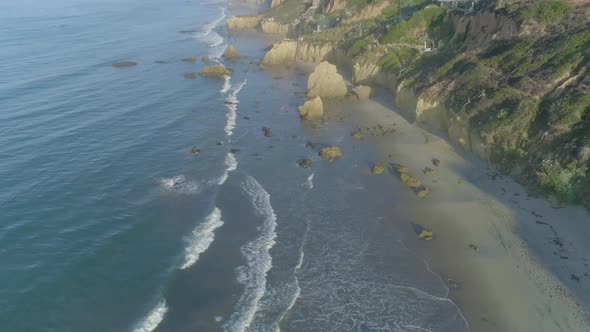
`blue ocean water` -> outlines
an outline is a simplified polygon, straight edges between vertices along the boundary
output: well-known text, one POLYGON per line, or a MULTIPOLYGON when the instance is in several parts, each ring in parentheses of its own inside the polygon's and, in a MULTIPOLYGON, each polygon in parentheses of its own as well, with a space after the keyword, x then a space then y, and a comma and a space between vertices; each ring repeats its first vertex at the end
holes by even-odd
POLYGON ((445 283, 404 247, 399 234, 385 232, 380 225, 381 184, 365 182, 357 162, 322 163, 315 151, 305 146, 308 141, 338 144, 348 151, 346 158, 362 160, 369 152, 354 149, 347 125, 336 120, 321 128, 300 122, 296 110, 301 102, 305 73, 295 70, 261 71, 257 65, 267 41, 256 35, 229 35, 223 22, 230 13, 225 2, 173 0, 9 0, 0 2, 0 267, 0 331, 275 331, 349 331, 463 331, 468 329, 459 310, 448 298, 445 283), (233 77, 185 79, 183 74, 200 71, 204 54, 233 68, 233 77), (231 43, 246 57, 236 62, 225 62, 219 55, 231 43), (314 159, 314 169, 304 171, 296 163, 303 157, 314 159), (113 69, 112 61, 134 60, 138 66, 113 69), (260 127, 271 126, 273 138, 263 137, 260 127), (198 157, 190 153, 193 146, 202 149, 198 157), (197 63, 180 61, 193 55, 197 63))

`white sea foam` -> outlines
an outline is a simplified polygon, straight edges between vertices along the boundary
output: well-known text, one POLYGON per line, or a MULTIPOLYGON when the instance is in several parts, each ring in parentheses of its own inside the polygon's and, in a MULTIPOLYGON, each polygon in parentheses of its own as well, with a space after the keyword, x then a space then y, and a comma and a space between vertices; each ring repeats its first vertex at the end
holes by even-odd
POLYGON ((146 317, 137 324, 133 331, 134 332, 150 332, 156 329, 156 327, 160 324, 164 317, 168 309, 165 300, 161 299, 158 303, 146 316, 146 317))
POLYGON ((228 152, 225 158, 225 162, 226 168, 223 175, 218 179, 218 184, 221 185, 226 181, 229 176, 229 173, 236 170, 237 168, 238 163, 236 158, 234 154, 230 152, 228 152))
POLYGON ((272 207, 270 200, 270 195, 253 177, 248 177, 243 186, 244 191, 251 197, 253 206, 257 215, 263 219, 261 227, 259 227, 259 234, 257 238, 245 244, 241 249, 242 254, 246 260, 246 264, 238 268, 238 281, 244 285, 244 292, 238 301, 236 311, 232 314, 230 318, 223 326, 224 331, 237 332, 245 331, 251 324, 254 316, 258 310, 261 299, 266 291, 267 277, 268 272, 272 266, 272 258, 269 251, 275 244, 276 232, 276 215, 272 207))
POLYGON ((308 176, 306 183, 306 186, 309 192, 310 191, 314 188, 313 178, 314 179, 315 172, 314 172, 308 176))
POLYGON ((211 22, 204 25, 200 35, 199 34, 199 39, 207 43, 210 47, 214 47, 218 46, 222 44, 224 40, 214 29, 224 20, 226 16, 226 11, 224 7, 220 7, 220 15, 216 19, 211 22))
POLYGON ((200 192, 200 184, 190 181, 188 181, 184 175, 178 175, 173 177, 167 178, 163 178, 160 180, 160 184, 163 189, 174 192, 184 194, 192 194, 200 192))
POLYGON ((247 81, 248 80, 244 80, 238 85, 226 99, 226 106, 228 110, 226 117, 226 124, 224 129, 229 139, 233 135, 233 130, 236 126, 237 112, 239 101, 237 97, 239 93, 243 88, 247 81))
POLYGON ((231 87, 231 76, 227 75, 225 75, 224 78, 224 84, 221 90, 220 89, 220 93, 224 94, 228 92, 231 87))
POLYGON ((188 242, 188 245, 185 249, 185 260, 180 269, 185 269, 191 266, 197 262, 201 253, 206 251, 214 240, 215 230, 223 225, 221 211, 219 208, 215 207, 211 213, 206 217, 205 221, 198 225, 193 231, 191 237, 188 242))

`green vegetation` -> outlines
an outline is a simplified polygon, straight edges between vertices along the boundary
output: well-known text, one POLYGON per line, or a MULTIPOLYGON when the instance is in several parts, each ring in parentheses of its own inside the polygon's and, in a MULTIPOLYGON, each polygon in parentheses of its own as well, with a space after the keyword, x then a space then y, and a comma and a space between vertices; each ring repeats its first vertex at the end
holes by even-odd
POLYGON ((393 26, 389 29, 381 39, 381 42, 386 43, 406 43, 420 45, 424 42, 424 37, 429 33, 434 33, 442 27, 442 22, 447 11, 446 7, 433 5, 430 5, 414 13, 408 20, 404 20, 393 26))
POLYGON ((528 7, 521 11, 521 20, 528 21, 534 19, 541 22, 546 23, 551 23, 556 22, 560 20, 571 13, 572 13, 573 9, 571 5, 567 1, 563 0, 545 0, 539 3, 528 7))
POLYGON ((587 180, 583 171, 574 164, 564 166, 556 160, 544 160, 539 167, 536 173, 537 180, 542 190, 549 194, 554 194, 561 202, 574 202, 584 190, 584 184, 587 180))
POLYGON ((390 72, 399 73, 403 69, 408 70, 410 65, 420 56, 418 51, 416 49, 409 47, 397 47, 394 51, 390 52, 385 55, 378 61, 378 65, 384 70, 390 72))
POLYGON ((277 22, 285 24, 292 23, 296 19, 305 12, 306 6, 303 1, 295 0, 287 0, 280 5, 275 7, 268 10, 266 16, 274 18, 277 22))
POLYGON ((581 95, 567 95, 552 103, 550 111, 551 111, 552 120, 563 126, 570 126, 581 121, 586 114, 590 111, 590 94, 585 94, 581 95))

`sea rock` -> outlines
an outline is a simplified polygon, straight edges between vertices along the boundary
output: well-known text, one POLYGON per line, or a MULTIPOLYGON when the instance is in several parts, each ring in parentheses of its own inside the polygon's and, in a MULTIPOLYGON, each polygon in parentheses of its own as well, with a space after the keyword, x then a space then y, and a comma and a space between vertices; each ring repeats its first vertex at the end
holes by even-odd
POLYGON ((437 167, 439 167, 441 162, 439 162, 441 161, 435 158, 432 159, 432 164, 437 167))
POLYGON ((331 146, 330 147, 326 147, 321 150, 320 152, 320 156, 325 159, 329 159, 332 160, 341 157, 342 155, 340 148, 331 146))
POLYGON ((364 136, 363 135, 362 131, 360 130, 357 130, 351 134, 352 138, 358 141, 362 140, 364 136))
POLYGON ((436 174, 436 170, 433 169, 428 167, 426 167, 423 169, 423 173, 429 175, 434 175, 436 174))
POLYGON ((248 30, 257 28, 261 21, 263 17, 261 16, 234 16, 227 19, 228 30, 248 30))
POLYGON ((227 47, 222 56, 226 59, 229 60, 235 60, 240 58, 240 57, 237 50, 234 46, 231 46, 227 47))
POLYGON ((204 62, 209 62, 210 60, 210 59, 209 55, 205 54, 207 55, 203 55, 202 60, 204 62))
POLYGON ((408 172, 409 171, 408 167, 400 165, 396 165, 396 170, 399 174, 403 174, 408 172))
POLYGON ((191 154, 195 156, 200 154, 201 153, 201 149, 196 147, 193 147, 191 150, 191 154))
POLYGON ((112 63, 112 67, 119 68, 125 67, 129 67, 136 66, 137 64, 136 62, 127 60, 120 60, 112 63))
POLYGON ((192 72, 190 73, 186 73, 182 76, 184 76, 184 78, 189 79, 196 79, 197 75, 197 73, 192 72))
POLYGON ((366 100, 370 98, 372 91, 371 87, 367 86, 360 85, 355 87, 354 87, 351 92, 358 100, 366 100))
POLYGON ((192 56, 190 57, 186 57, 181 59, 181 61, 191 63, 195 63, 197 60, 196 56, 192 56))
POLYGON ((348 92, 344 79, 337 71, 336 66, 325 61, 317 65, 313 73, 309 76, 307 96, 311 98, 316 97, 344 97, 348 92))
POLYGON ((420 187, 416 192, 417 197, 423 199, 430 193, 430 189, 424 187, 420 187))
POLYGON ((416 178, 412 176, 405 173, 401 173, 400 178, 403 184, 408 187, 411 188, 417 188, 421 186, 421 182, 416 178))
POLYGON ((317 97, 304 103, 304 105, 299 107, 299 110, 301 117, 308 118, 318 118, 322 117, 324 113, 323 108, 323 103, 320 97, 317 97))
POLYGON ((423 228, 419 234, 418 233, 418 238, 428 241, 429 241, 433 239, 433 233, 431 230, 424 228, 424 230, 423 228))
POLYGON ((272 135, 272 131, 271 129, 267 127, 263 127, 262 130, 264 134, 265 137, 272 137, 273 133, 272 135))
POLYGON ((312 161, 309 159, 303 159, 298 162, 298 165, 303 168, 308 168, 312 167, 312 161))
POLYGON ((380 164, 375 164, 372 170, 372 175, 382 175, 385 171, 386 170, 384 166, 380 164))
POLYGON ((225 66, 221 65, 216 65, 212 66, 207 66, 202 69, 200 73, 202 76, 213 77, 229 76, 232 74, 231 70, 227 69, 225 66))

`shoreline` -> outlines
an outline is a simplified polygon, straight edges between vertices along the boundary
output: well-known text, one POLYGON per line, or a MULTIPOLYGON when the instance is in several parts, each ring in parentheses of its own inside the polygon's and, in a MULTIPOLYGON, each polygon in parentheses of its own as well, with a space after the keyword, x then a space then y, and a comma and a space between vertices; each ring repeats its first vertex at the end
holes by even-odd
MULTIPOLYGON (((370 100, 353 105, 352 120, 358 127, 369 127, 376 124, 395 121, 398 131, 393 137, 380 138, 368 144, 374 145, 381 162, 398 162, 403 164, 433 192, 421 201, 408 189, 408 195, 402 195, 404 210, 395 212, 432 230, 435 237, 433 241, 425 242, 414 237, 409 237, 405 244, 427 262, 433 270, 443 278, 450 288, 450 298, 461 308, 473 331, 590 331, 590 321, 587 309, 590 304, 589 272, 588 261, 581 256, 590 250, 590 244, 583 242, 584 229, 590 233, 590 217, 585 209, 573 207, 556 210, 546 200, 528 197, 524 188, 508 177, 501 177, 481 161, 456 150, 448 141, 410 123, 394 108, 370 100), (434 176, 422 174, 422 169, 430 165, 431 158, 441 159, 441 165, 434 176), (556 246, 570 257, 554 254, 556 246), (553 232, 559 234, 559 240, 552 238, 553 232), (560 223, 569 218, 568 225, 560 223), (572 275, 581 277, 578 282, 572 275)), ((412 232, 409 225, 396 225, 406 228, 408 233, 412 232)))
MULTIPOLYGON (((366 101, 355 101, 341 108, 356 108, 348 118, 359 127, 368 127, 393 120, 398 124, 398 133, 390 137, 376 140, 370 143, 376 150, 381 162, 391 162, 390 154, 398 162, 408 166, 413 174, 423 181, 433 192, 425 199, 419 201, 411 191, 402 197, 405 217, 433 230, 436 239, 426 243, 411 236, 404 244, 428 263, 435 273, 439 274, 449 287, 449 298, 458 305, 473 331, 590 331, 590 319, 588 309, 590 305, 590 261, 582 255, 590 251, 590 243, 586 242, 582 234, 590 234, 590 214, 584 208, 572 206, 557 210, 544 198, 532 198, 526 189, 509 177, 501 175, 474 154, 460 150, 448 140, 408 121, 403 111, 395 109, 393 101, 380 102, 373 99, 366 101), (430 160, 435 157, 443 162, 435 176, 422 174, 422 168, 431 165, 430 160)), ((272 39, 263 33, 255 32, 267 40, 272 39)), ((304 67, 299 62, 291 66, 304 67)), ((409 228, 409 224, 396 226, 409 228)), ((290 66, 278 65, 283 69, 290 66)))

